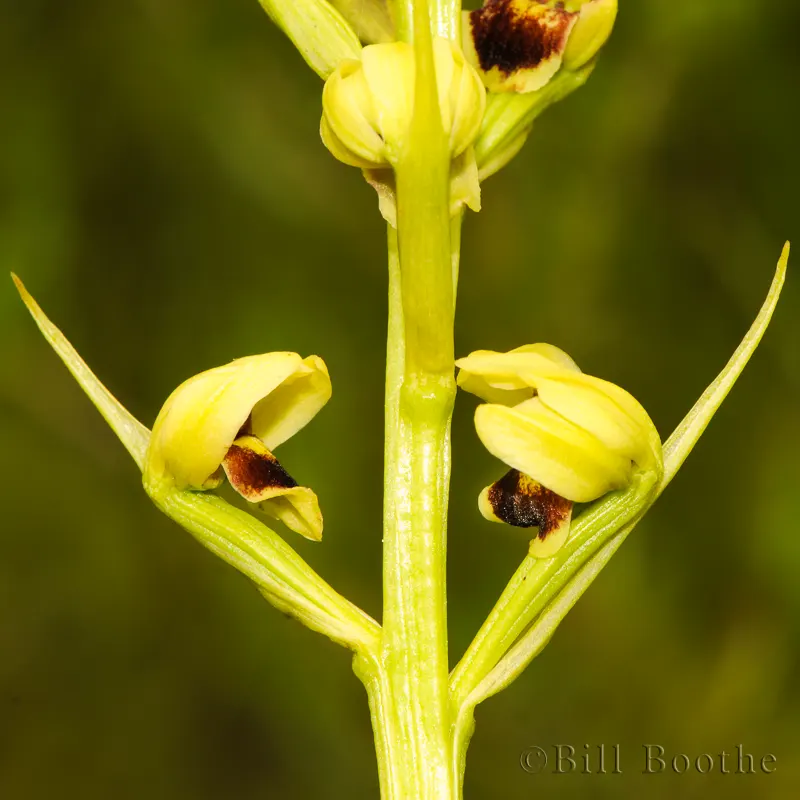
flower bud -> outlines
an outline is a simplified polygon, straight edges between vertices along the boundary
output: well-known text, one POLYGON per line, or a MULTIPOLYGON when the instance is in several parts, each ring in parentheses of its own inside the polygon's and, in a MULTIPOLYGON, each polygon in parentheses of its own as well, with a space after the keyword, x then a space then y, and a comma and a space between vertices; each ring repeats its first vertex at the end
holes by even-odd
POLYGON ((329 399, 331 392, 330 380, 324 362, 314 355, 304 359, 295 353, 277 352, 239 359, 191 378, 173 392, 158 415, 147 452, 144 474, 147 482, 169 482, 179 489, 201 490, 214 488, 221 483, 223 472, 239 494, 305 537, 318 540, 322 532, 322 520, 316 496, 309 488, 298 486, 270 452, 307 424, 329 399))
MULTIPOLYGON (((359 60, 348 59, 341 64, 326 83, 323 94, 323 112, 321 134, 324 143, 336 158, 345 163, 365 169, 375 169, 395 165, 405 145, 414 107, 415 73, 415 58, 413 46, 405 42, 365 46, 359 60)), ((433 44, 440 112, 444 131, 449 132, 451 153, 455 158, 465 151, 477 134, 483 117, 485 93, 479 77, 471 66, 467 64, 460 50, 447 40, 436 38, 433 44)))
POLYGON ((595 56, 610 35, 617 13, 617 0, 574 0, 567 2, 552 0, 487 0, 482 8, 464 14, 463 34, 464 50, 469 60, 478 68, 485 86, 492 92, 530 93, 540 90, 563 68, 573 71, 581 68, 595 56))
POLYGON ((663 470, 660 438, 646 412, 632 396, 615 385, 583 373, 563 351, 546 344, 534 344, 504 353, 480 350, 455 363, 461 369, 457 381, 462 388, 488 401, 476 409, 475 422, 479 438, 491 453, 512 468, 512 472, 481 494, 480 507, 486 517, 522 527, 539 527, 539 534, 531 546, 534 555, 551 555, 566 539, 571 511, 566 504, 591 501, 612 490, 626 488, 637 470, 659 473, 663 470))

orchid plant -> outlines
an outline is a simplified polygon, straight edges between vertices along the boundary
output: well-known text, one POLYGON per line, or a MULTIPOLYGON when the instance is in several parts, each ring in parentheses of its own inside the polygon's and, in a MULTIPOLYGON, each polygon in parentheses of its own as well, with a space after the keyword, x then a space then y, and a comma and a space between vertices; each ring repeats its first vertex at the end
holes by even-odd
POLYGON ((241 358, 188 379, 168 398, 151 431, 134 419, 101 383, 15 277, 17 287, 41 331, 135 460, 151 501, 205 546, 247 576, 272 605, 354 652, 354 671, 366 688, 373 725, 382 797, 388 800, 443 800, 461 797, 466 755, 477 705, 511 684, 546 645, 557 626, 673 478, 759 344, 778 301, 789 255, 786 245, 765 303, 735 354, 665 443, 642 406, 622 388, 582 372, 566 352, 546 343, 524 345, 506 353, 480 350, 455 361, 453 332, 461 223, 467 209, 479 211, 481 182, 510 162, 526 141, 537 115, 587 81, 616 20, 617 0, 488 0, 478 11, 462 12, 459 0, 260 0, 263 7, 323 81, 321 139, 336 159, 360 169, 374 190, 388 231, 389 301, 385 405, 384 604, 381 624, 329 586, 270 525, 274 521, 312 540, 322 539, 323 519, 315 492, 291 478, 273 451, 310 422, 331 396, 331 382, 323 359, 283 351, 241 358), (451 670, 448 650, 445 572, 451 414, 458 387, 481 398, 474 420, 479 439, 507 472, 479 495, 478 508, 486 518, 518 527, 529 541, 525 557, 463 656, 451 670), (253 508, 253 514, 227 502, 214 491, 226 480, 253 508))

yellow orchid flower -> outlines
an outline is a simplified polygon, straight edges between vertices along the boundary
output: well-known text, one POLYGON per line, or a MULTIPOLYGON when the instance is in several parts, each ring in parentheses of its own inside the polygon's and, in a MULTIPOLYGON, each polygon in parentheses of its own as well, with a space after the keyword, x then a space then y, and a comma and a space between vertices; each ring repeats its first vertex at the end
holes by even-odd
POLYGON ((636 469, 660 474, 662 467, 661 440, 647 413, 629 393, 609 382, 582 373, 569 356, 557 348, 546 344, 533 344, 504 353, 479 350, 455 363, 460 369, 458 385, 488 402, 476 409, 474 425, 486 449, 513 469, 506 476, 482 492, 478 505, 486 518, 522 527, 539 527, 539 531, 530 548, 537 557, 547 557, 559 550, 568 537, 573 502, 590 502, 610 491, 628 486, 636 469))
POLYGON ((317 355, 304 358, 292 352, 276 352, 239 359, 190 378, 172 393, 156 419, 146 457, 144 479, 152 483, 167 481, 179 488, 200 490, 214 488, 222 482, 224 473, 231 485, 240 495, 306 538, 317 540, 321 538, 323 523, 316 495, 311 489, 298 485, 281 466, 272 451, 306 425, 318 412, 331 396, 331 382, 324 362, 317 355))

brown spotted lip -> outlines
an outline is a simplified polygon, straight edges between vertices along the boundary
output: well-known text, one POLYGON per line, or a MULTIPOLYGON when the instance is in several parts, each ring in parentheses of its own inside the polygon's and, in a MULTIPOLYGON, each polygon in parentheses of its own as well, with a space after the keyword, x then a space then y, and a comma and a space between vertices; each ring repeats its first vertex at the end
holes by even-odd
POLYGON ((560 5, 543 9, 538 13, 531 13, 534 7, 546 5, 538 0, 488 0, 485 6, 470 13, 469 17, 474 47, 482 70, 487 72, 494 68, 507 76, 517 71, 532 69, 553 56, 561 53, 565 48, 573 20, 579 12, 568 12, 560 5))
POLYGON ((512 469, 488 489, 488 500, 496 517, 500 520, 515 527, 526 528, 539 527, 538 538, 543 540, 566 521, 570 515, 573 503, 547 489, 517 470, 512 469))
POLYGON ((230 482, 244 498, 260 499, 266 489, 288 489, 296 487, 297 483, 285 470, 274 455, 257 453, 250 449, 233 444, 230 448, 225 459, 225 467, 230 482))

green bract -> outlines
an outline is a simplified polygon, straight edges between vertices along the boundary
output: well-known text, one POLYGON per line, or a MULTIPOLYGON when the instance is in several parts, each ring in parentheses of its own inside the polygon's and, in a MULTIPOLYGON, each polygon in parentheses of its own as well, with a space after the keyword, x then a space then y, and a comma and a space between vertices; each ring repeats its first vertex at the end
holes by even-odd
POLYGON ((358 57, 361 47, 358 37, 351 27, 327 0, 259 0, 262 6, 275 23, 286 33, 310 67, 324 79, 328 77, 344 59, 358 57))

